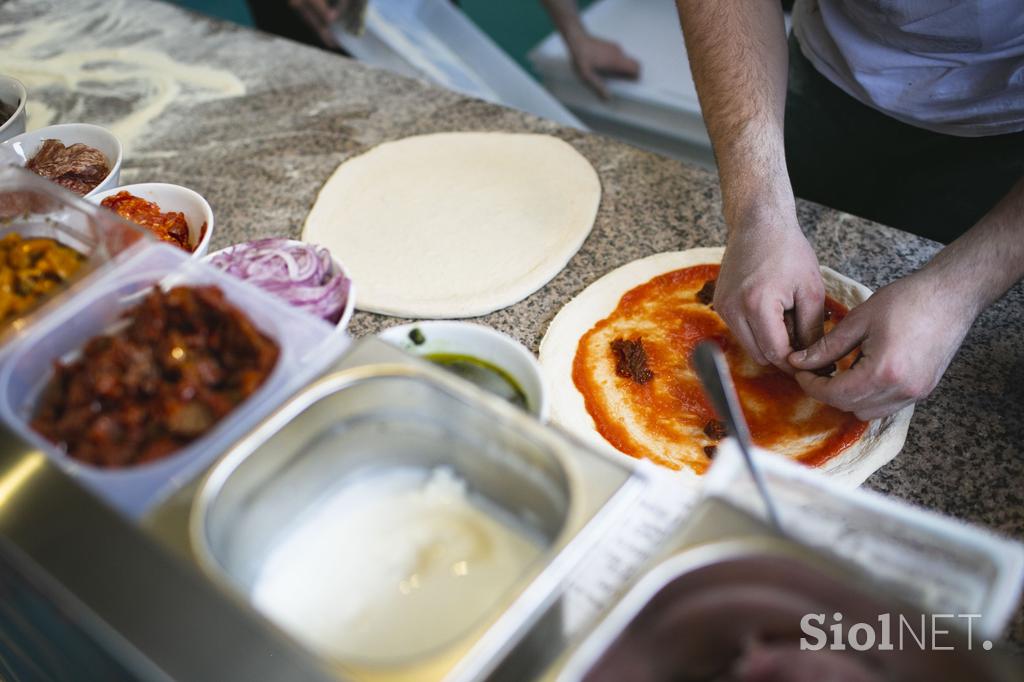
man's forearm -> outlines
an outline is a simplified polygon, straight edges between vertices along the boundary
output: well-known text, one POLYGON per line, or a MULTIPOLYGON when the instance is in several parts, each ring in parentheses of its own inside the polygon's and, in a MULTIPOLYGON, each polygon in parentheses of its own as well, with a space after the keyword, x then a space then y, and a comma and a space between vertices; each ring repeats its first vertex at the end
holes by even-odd
POLYGON ((923 269, 922 273, 936 277, 937 283, 941 283, 943 297, 959 303, 964 307, 964 313, 972 319, 1024 277, 1024 178, 1022 178, 1001 201, 972 228, 944 249, 923 269))
POLYGON ((793 199, 785 163, 783 124, 788 63, 784 22, 780 3, 775 0, 676 0, 691 66, 703 113, 718 163, 726 221, 732 229, 766 204, 792 206, 793 199))
POLYGON ((560 34, 565 38, 567 43, 571 42, 572 37, 586 32, 580 17, 577 0, 540 0, 547 11, 560 34))

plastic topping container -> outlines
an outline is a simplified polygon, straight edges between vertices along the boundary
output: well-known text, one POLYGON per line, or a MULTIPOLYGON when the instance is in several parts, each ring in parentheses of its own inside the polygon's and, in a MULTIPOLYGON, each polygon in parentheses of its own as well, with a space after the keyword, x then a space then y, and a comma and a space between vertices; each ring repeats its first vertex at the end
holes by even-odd
POLYGON ((14 232, 23 238, 38 237, 52 239, 82 255, 83 261, 73 275, 52 294, 40 300, 28 310, 0 321, 0 357, 19 334, 24 334, 35 322, 86 285, 135 242, 150 238, 145 233, 108 211, 92 204, 51 182, 23 169, 0 165, 0 239, 14 232))
POLYGON ((88 287, 78 289, 19 335, 0 364, 0 416, 21 436, 60 464, 66 471, 118 509, 132 517, 138 517, 201 472, 234 441, 283 400, 326 368, 348 345, 349 339, 332 336, 332 326, 212 267, 193 260, 183 250, 146 239, 123 253, 116 263, 91 277, 88 287), (154 286, 218 285, 228 300, 279 346, 277 363, 263 384, 204 434, 181 449, 156 461, 118 469, 96 467, 74 460, 29 426, 41 393, 53 373, 53 364, 59 360, 72 360, 88 339, 114 330, 123 312, 138 304, 154 286))

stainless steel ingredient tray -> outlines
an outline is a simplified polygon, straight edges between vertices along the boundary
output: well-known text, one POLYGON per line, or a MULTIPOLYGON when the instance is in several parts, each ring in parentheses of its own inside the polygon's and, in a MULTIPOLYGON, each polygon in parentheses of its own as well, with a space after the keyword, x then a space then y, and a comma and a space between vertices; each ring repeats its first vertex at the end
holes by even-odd
MULTIPOLYGON (((509 592, 498 597, 482 628, 475 629, 460 660, 441 671, 446 680, 482 680, 521 642, 544 615, 550 614, 574 568, 645 486, 644 480, 630 468, 589 450, 538 422, 520 410, 423 362, 359 365, 359 357, 382 357, 373 351, 381 342, 369 340, 358 343, 340 371, 328 374, 301 392, 236 444, 212 468, 191 505, 191 555, 212 576, 243 596, 257 567, 292 520, 342 482, 390 466, 450 467, 468 483, 468 488, 544 538, 542 554, 509 592), (324 436, 336 438, 337 448, 316 446, 324 436)), ((189 501, 186 494, 149 520, 160 535, 176 535, 180 548, 183 514, 189 501)), ((421 679, 422 671, 410 664, 407 679, 421 679)))

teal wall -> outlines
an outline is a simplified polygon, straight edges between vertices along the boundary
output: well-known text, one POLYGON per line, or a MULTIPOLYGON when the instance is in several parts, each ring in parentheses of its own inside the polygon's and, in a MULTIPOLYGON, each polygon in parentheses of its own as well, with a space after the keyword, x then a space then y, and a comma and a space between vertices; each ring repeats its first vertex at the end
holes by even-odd
MULTIPOLYGON (((526 57, 527 52, 554 29, 539 0, 461 0, 462 9, 510 55, 525 68, 529 69, 526 57)), ((178 4, 201 12, 247 25, 252 24, 245 0, 172 0, 178 4)), ((578 0, 581 9, 589 6, 595 0, 578 0)), ((287 0, 261 0, 265 2, 284 2, 287 0)))
MULTIPOLYGON (((465 12, 510 55, 525 68, 531 70, 526 58, 527 52, 531 49, 553 30, 553 26, 539 0, 461 0, 461 5, 465 12)), ((595 0, 577 0, 581 9, 591 5, 595 0)))
MULTIPOLYGON (((170 0, 174 3, 203 13, 249 26, 252 26, 252 19, 245 0, 170 0)), ((262 0, 267 3, 276 0, 262 0)))

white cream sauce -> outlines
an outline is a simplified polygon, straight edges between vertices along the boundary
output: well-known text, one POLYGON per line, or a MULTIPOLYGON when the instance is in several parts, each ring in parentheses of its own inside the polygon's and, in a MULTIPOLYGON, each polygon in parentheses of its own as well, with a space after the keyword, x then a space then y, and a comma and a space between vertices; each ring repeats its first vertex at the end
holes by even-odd
POLYGON ((452 644, 473 629, 541 553, 536 539, 496 518, 469 498, 465 483, 449 469, 434 469, 427 478, 422 470, 409 469, 382 474, 347 486, 322 503, 281 540, 260 568, 251 595, 256 606, 298 639, 327 658, 350 663, 404 663, 452 644))

